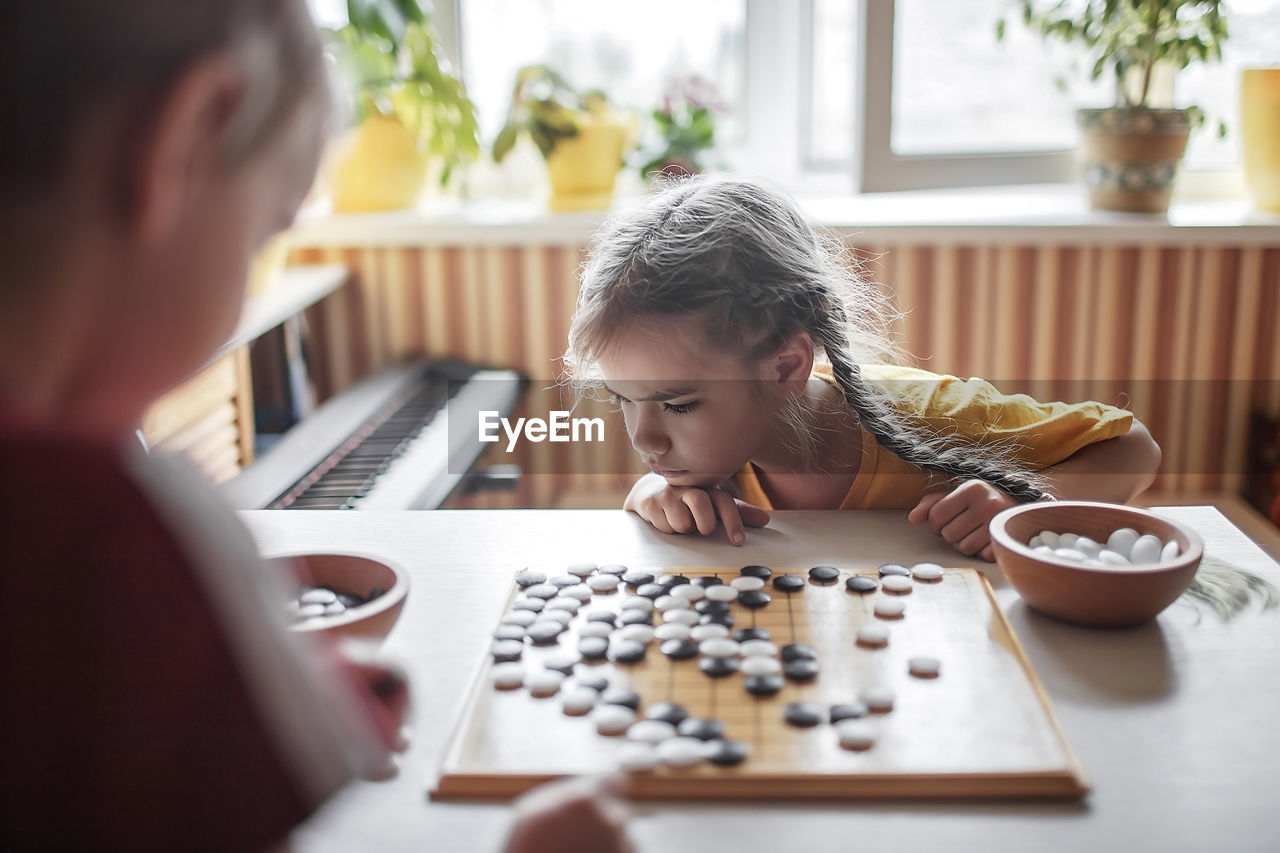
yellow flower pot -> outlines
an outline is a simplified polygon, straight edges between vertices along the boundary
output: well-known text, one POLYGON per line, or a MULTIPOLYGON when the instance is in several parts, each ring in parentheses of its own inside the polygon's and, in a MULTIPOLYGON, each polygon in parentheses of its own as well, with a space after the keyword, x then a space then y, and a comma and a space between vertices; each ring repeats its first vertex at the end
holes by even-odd
POLYGON ((625 124, 615 121, 602 121, 586 118, 580 125, 578 135, 559 141, 545 160, 551 185, 550 210, 559 212, 607 209, 611 206, 616 178, 623 164, 622 158, 629 130, 625 124))
POLYGON ((1280 68, 1246 68, 1241 71, 1240 85, 1241 135, 1242 154, 1246 186, 1254 205, 1261 210, 1280 212, 1280 68))
POLYGON ((419 150, 416 139, 398 118, 373 114, 348 133, 335 154, 328 181, 334 212, 362 212, 395 210, 414 207, 418 202, 426 180, 426 159, 419 150))

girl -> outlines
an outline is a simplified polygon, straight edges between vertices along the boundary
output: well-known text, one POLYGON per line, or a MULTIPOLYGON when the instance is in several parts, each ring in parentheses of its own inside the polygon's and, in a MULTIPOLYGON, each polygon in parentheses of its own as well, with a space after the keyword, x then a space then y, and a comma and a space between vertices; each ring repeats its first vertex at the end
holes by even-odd
MULTIPOLYGON (((312 180, 327 123, 328 91, 319 37, 302 0, 47 0, 0 6, 0 255, 0 478, 8 498, 0 518, 0 597, 20 602, 0 622, 0 850, 276 850, 294 827, 351 778, 381 772, 408 704, 404 682, 384 668, 351 665, 283 627, 280 590, 246 529, 188 464, 142 454, 132 432, 151 400, 201 366, 236 325, 250 256, 269 236, 289 223, 312 180)), ((551 787, 519 808, 508 851, 621 851, 629 849, 614 801, 586 779, 573 787, 551 787)))
POLYGON ((1005 396, 983 380, 961 380, 900 366, 888 331, 894 316, 881 296, 843 261, 841 249, 818 235, 787 196, 742 179, 702 177, 671 184, 636 212, 606 225, 585 268, 565 361, 571 377, 580 382, 600 381, 621 407, 632 445, 651 471, 635 484, 623 505, 663 532, 710 534, 722 523, 732 543, 742 544, 745 526, 764 526, 770 509, 903 509, 963 553, 993 559, 986 525, 997 512, 1016 503, 1056 497, 1125 502, 1149 485, 1160 461, 1160 449, 1130 413, 1097 403, 1040 403, 1024 396, 1005 396))

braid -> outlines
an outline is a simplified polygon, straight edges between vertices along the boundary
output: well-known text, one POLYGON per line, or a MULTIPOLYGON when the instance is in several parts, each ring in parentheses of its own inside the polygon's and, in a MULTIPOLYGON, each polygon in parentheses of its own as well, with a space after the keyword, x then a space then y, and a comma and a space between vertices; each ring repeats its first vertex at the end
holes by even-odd
POLYGON ((1043 498, 1045 493, 1025 475, 973 454, 972 448, 945 446, 941 441, 903 423, 891 407, 874 392, 862 377, 859 367, 850 358, 838 333, 831 329, 822 342, 833 369, 833 375, 847 403, 857 414, 861 424, 881 445, 906 461, 954 478, 977 478, 989 483, 1017 500, 1029 502, 1043 498))

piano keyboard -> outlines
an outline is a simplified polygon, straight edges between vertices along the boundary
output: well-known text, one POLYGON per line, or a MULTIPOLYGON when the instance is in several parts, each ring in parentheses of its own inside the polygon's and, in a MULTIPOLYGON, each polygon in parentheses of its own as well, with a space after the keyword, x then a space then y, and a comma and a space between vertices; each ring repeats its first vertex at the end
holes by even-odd
POLYGON ((433 361, 400 366, 373 376, 331 399, 288 432, 269 452, 222 488, 236 508, 398 510, 435 508, 441 505, 473 465, 481 450, 474 429, 449 429, 449 423, 475 425, 480 410, 496 410, 505 415, 511 413, 522 390, 523 380, 515 371, 482 369, 459 362, 433 361))

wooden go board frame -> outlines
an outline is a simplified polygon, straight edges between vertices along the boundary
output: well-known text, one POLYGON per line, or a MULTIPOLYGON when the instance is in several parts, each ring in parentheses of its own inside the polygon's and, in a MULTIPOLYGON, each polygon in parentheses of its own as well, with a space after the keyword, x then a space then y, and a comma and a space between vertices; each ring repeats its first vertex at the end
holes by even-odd
MULTIPOLYGON (((845 580, 856 573, 877 577, 876 569, 842 570, 836 582, 821 585, 808 579, 807 570, 774 568, 774 577, 787 572, 806 578, 804 589, 788 594, 765 584, 773 602, 755 611, 733 603, 735 627, 766 627, 775 645, 802 642, 815 647, 821 672, 812 683, 790 682, 777 695, 759 698, 745 691, 741 674, 714 679, 699 672, 697 659, 677 661, 663 656, 655 639, 641 663, 581 662, 575 671, 607 676, 611 686, 627 686, 642 697, 641 709, 660 701, 678 702, 696 717, 713 717, 725 723, 725 737, 747 741, 751 752, 742 764, 724 768, 704 762, 690 768, 663 768, 630 774, 629 796, 640 798, 852 799, 865 798, 1081 797, 1089 789, 1085 774, 1055 716, 1047 697, 983 575, 973 569, 947 569, 937 583, 914 582, 902 618, 885 620, 873 615, 873 601, 887 591, 859 594, 846 591, 845 580), (809 701, 824 707, 856 700, 861 689, 875 685, 891 688, 896 696, 891 712, 872 714, 879 740, 867 751, 842 749, 832 725, 797 729, 783 720, 783 710, 790 702, 809 701), (858 627, 871 619, 890 627, 889 645, 880 649, 863 648, 854 642, 858 627), (942 661, 938 678, 919 678, 908 673, 908 658, 926 654, 942 661)), ((488 655, 466 696, 430 794, 436 798, 506 798, 560 776, 612 772, 624 737, 599 735, 590 716, 567 716, 558 695, 536 699, 526 689, 500 690, 494 688, 488 655)), ((540 668, 543 657, 559 649, 577 649, 577 633, 590 609, 614 608, 627 592, 621 586, 617 592, 595 595, 583 605, 555 646, 526 645, 523 660, 529 673, 540 668)), ((665 568, 666 573, 688 576, 717 575, 726 583, 740 575, 737 569, 665 568)))

